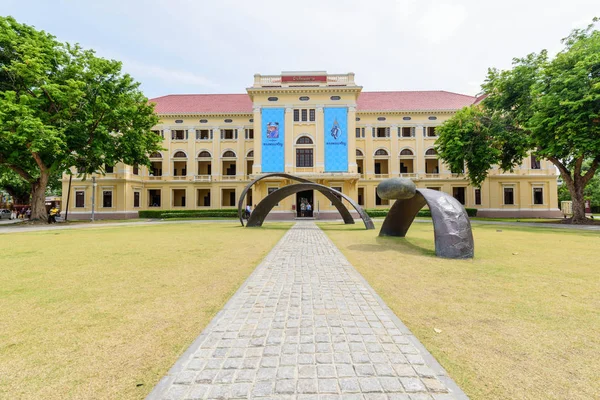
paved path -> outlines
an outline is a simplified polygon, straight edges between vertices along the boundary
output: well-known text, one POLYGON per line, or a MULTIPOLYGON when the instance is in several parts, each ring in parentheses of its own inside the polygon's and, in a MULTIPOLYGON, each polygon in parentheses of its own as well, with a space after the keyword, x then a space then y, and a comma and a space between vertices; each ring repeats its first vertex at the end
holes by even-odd
POLYGON ((151 393, 147 399, 273 398, 282 399, 372 399, 439 400, 467 398, 440 366, 390 310, 327 237, 314 223, 301 221, 290 229, 238 291, 151 393))

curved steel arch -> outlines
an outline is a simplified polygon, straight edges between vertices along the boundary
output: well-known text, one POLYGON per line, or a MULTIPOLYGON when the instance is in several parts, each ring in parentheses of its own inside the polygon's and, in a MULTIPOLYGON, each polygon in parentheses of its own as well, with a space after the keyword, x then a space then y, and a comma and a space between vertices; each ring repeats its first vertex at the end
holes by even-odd
POLYGON ((362 218, 366 229, 374 229, 374 224, 370 218, 359 205, 354 202, 351 198, 336 190, 323 185, 310 182, 311 183, 302 183, 289 185, 281 188, 273 192, 264 198, 256 207, 251 214, 247 224, 248 227, 259 227, 263 225, 264 220, 273 207, 279 202, 285 198, 295 193, 310 189, 317 190, 326 195, 328 193, 332 194, 335 200, 334 204, 338 209, 343 208, 349 213, 338 196, 342 197, 352 205, 362 218))
POLYGON ((474 254, 474 244, 470 222, 465 210, 461 204, 454 197, 439 191, 428 189, 417 189, 414 197, 406 199, 398 199, 391 208, 382 225, 379 236, 395 236, 404 237, 420 209, 427 204, 431 212, 434 226, 435 252, 438 257, 458 259, 473 258, 474 254))
MULTIPOLYGON (((238 203, 238 217, 243 227, 244 225, 243 218, 243 203, 249 189, 258 182, 264 179, 272 177, 280 177, 304 183, 313 183, 306 179, 283 173, 270 173, 255 179, 246 186, 240 196, 238 203)), ((338 198, 334 195, 330 193, 323 193, 337 208, 346 224, 354 224, 354 220, 347 208, 340 202, 338 203, 338 198)))

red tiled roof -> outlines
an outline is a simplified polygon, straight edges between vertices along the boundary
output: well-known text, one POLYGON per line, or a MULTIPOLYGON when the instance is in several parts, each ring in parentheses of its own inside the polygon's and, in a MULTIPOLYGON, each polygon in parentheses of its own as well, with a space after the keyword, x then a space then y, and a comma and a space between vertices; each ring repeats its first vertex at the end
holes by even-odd
POLYGON ((396 110, 407 111, 432 110, 457 110, 472 104, 476 99, 476 97, 443 91, 394 91, 392 92, 362 92, 358 98, 358 111, 392 111, 396 110))
MULTIPOLYGON (((477 99, 476 97, 443 91, 395 91, 391 92, 362 92, 358 98, 358 111, 409 111, 432 110, 457 110, 465 106, 473 104, 477 99)), ((157 114, 177 114, 196 113, 200 114, 223 113, 252 113, 252 102, 247 94, 193 94, 188 95, 169 95, 155 98, 148 100, 155 104, 155 110, 157 114)))
POLYGON ((169 95, 155 98, 148 100, 152 103, 155 103, 155 112, 158 114, 164 114, 209 113, 252 113, 252 102, 247 94, 187 94, 185 95, 169 95))

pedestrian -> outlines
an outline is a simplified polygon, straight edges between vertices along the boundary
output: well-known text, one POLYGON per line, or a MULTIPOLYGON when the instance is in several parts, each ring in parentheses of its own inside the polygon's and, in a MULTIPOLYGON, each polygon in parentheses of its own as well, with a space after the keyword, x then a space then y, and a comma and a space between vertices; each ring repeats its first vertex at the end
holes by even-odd
POLYGON ((300 207, 301 211, 300 215, 301 217, 305 217, 306 204, 302 200, 300 207))
POLYGON ((12 207, 11 212, 10 220, 13 220, 17 218, 17 216, 15 208, 13 208, 12 207))
POLYGON ((251 206, 249 205, 247 205, 245 211, 245 218, 248 220, 250 217, 251 213, 252 209, 251 211, 251 206))
POLYGON ((307 215, 308 217, 312 217, 312 207, 309 201, 306 206, 307 215))
POLYGON ((31 218, 31 208, 27 208, 26 213, 27 219, 30 220, 31 218))
POLYGON ((56 217, 59 212, 59 210, 55 207, 57 206, 53 206, 50 210, 49 214, 48 221, 49 224, 54 223, 56 223, 56 217))

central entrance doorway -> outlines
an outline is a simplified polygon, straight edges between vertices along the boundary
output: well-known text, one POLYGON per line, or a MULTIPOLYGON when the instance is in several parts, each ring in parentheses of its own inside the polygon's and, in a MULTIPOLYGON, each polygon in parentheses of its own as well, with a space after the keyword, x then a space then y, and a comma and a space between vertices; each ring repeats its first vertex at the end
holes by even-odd
POLYGON ((298 218, 308 218, 313 217, 314 207, 314 190, 305 190, 307 191, 298 192, 296 195, 296 210, 298 218))

